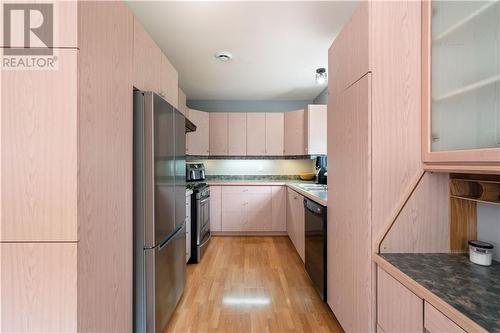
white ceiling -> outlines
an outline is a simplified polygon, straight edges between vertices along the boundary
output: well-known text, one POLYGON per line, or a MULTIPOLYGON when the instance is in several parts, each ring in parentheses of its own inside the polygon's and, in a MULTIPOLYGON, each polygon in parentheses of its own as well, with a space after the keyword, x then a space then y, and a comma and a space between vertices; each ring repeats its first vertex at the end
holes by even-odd
POLYGON ((334 38, 348 19, 358 2, 336 1, 265 2, 257 1, 244 2, 232 1, 227 2, 153 1, 130 1, 128 4, 136 16, 179 72, 179 85, 190 99, 233 100, 299 100, 314 99, 327 85, 317 85, 314 80, 315 69, 319 67, 327 67, 327 52, 334 38), (219 51, 228 51, 234 56, 229 63, 221 63, 212 56, 219 51))

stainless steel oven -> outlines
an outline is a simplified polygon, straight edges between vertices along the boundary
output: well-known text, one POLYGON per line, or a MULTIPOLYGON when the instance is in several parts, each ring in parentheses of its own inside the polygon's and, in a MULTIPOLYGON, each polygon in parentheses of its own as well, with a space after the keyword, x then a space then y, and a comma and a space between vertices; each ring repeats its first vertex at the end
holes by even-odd
POLYGON ((192 261, 199 262, 201 259, 208 245, 210 238, 210 189, 208 185, 204 186, 204 187, 196 189, 194 194, 195 198, 195 207, 196 211, 193 215, 196 219, 196 223, 194 223, 196 230, 193 230, 194 239, 193 250, 192 261))

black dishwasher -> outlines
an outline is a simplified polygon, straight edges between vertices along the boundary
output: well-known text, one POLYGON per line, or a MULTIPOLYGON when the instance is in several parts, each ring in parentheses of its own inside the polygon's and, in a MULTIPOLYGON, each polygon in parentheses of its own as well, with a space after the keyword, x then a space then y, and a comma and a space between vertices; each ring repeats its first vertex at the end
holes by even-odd
POLYGON ((326 281, 327 277, 327 208, 318 204, 311 200, 304 198, 305 216, 305 266, 307 272, 322 300, 326 302, 327 294, 327 285, 326 281))

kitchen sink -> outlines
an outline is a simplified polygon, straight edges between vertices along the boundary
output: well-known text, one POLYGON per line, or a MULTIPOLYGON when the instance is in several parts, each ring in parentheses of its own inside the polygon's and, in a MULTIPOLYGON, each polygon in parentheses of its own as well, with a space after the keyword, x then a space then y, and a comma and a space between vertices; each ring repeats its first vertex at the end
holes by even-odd
POLYGON ((296 184, 298 187, 307 191, 320 191, 327 190, 327 185, 321 184, 296 184))

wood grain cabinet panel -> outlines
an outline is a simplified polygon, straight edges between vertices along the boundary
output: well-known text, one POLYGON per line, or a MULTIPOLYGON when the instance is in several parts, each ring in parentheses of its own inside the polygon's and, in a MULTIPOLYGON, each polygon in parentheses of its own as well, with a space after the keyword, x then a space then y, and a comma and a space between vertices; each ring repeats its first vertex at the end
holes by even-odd
POLYGON ((266 130, 265 137, 265 154, 268 155, 279 156, 284 154, 284 113, 281 112, 277 113, 265 113, 265 126, 266 130))
POLYGON ((180 112, 187 117, 188 117, 188 111, 186 103, 186 100, 187 98, 184 92, 179 88, 178 89, 178 105, 177 107, 180 112))
MULTIPOLYGON (((270 191, 266 193, 252 193, 246 195, 246 213, 247 225, 244 231, 272 231, 272 195, 270 191)), ((266 188, 270 190, 270 186, 266 188)))
POLYGON ((187 118, 195 124, 197 128, 195 132, 191 132, 186 134, 186 146, 187 144, 186 152, 188 155, 192 155, 209 156, 209 113, 192 109, 187 109, 187 118))
POLYGON ((228 155, 247 155, 247 117, 246 113, 228 113, 228 155))
POLYGON ((426 332, 433 333, 466 333, 466 331, 464 330, 443 314, 427 302, 424 302, 424 325, 426 332))
POLYGON ((209 142, 210 148, 210 155, 228 155, 228 113, 222 112, 213 112, 209 114, 209 134, 210 138, 209 142))
POLYGON ((164 99, 176 108, 179 108, 178 97, 179 99, 178 80, 178 74, 176 70, 165 55, 161 54, 160 70, 159 93, 164 99))
POLYGON ((336 162, 335 167, 329 170, 328 203, 328 265, 329 269, 328 284, 328 303, 347 332, 368 332, 376 328, 372 324, 372 308, 369 301, 373 298, 371 280, 372 265, 371 260, 371 248, 370 181, 371 177, 370 162, 370 136, 371 76, 369 73, 341 94, 329 97, 329 104, 332 108, 328 118, 328 158, 336 162))
POLYGON ((136 18, 134 16, 133 56, 133 82, 135 87, 144 91, 152 91, 158 93, 160 92, 160 80, 162 64, 162 59, 163 55, 158 47, 136 18))
POLYGON ((286 200, 287 196, 286 191, 286 186, 272 186, 271 190, 272 192, 272 203, 271 201, 272 207, 271 206, 272 214, 272 231, 282 232, 286 232, 286 200))
POLYGON ((216 232, 220 232, 222 229, 222 201, 221 186, 210 186, 210 230, 216 232))
POLYGON ((284 155, 305 155, 307 152, 306 142, 307 140, 305 130, 305 112, 302 108, 302 110, 290 111, 284 113, 284 128, 285 132, 284 137, 284 155))
POLYGON ((288 188, 287 191, 286 224, 288 235, 291 240, 299 255, 303 262, 305 261, 305 213, 303 203, 304 197, 296 192, 288 188))
POLYGON ((0 293, 0 332, 77 332, 77 243, 0 243, 0 260, 1 264, 0 277, 1 284, 0 293))
POLYGON ((312 155, 327 155, 327 105, 308 105, 307 110, 307 116, 305 122, 305 128, 307 139, 306 147, 307 149, 307 154, 312 155))
POLYGON ((1 218, 0 241, 77 241, 77 105, 77 49, 58 49, 58 70, 1 71, 1 137, 2 147, 1 170, 2 189, 1 198, 2 214, 1 218))
POLYGON ((378 267, 377 272, 377 323, 385 333, 397 333, 401 332, 412 333, 423 333, 423 300, 414 294, 382 269, 378 267))
POLYGON ((266 113, 247 113, 247 155, 254 155, 259 156, 266 155, 266 113))
POLYGON ((329 84, 328 88, 330 93, 337 93, 343 90, 367 73, 370 69, 369 47, 370 23, 369 10, 372 2, 364 1, 357 8, 332 45, 329 51, 330 56, 328 70, 329 84))
POLYGON ((79 234, 78 253, 78 332, 129 332, 133 330, 133 257, 133 216, 132 212, 133 174, 132 166, 133 154, 133 116, 132 97, 134 68, 132 63, 134 54, 131 42, 134 38, 134 18, 126 3, 119 1, 80 1, 79 6, 79 20, 86 23, 81 25, 78 84, 79 88, 78 157, 78 230, 79 234))
POLYGON ((226 193, 222 192, 222 198, 221 231, 227 232, 246 231, 248 230, 247 220, 246 213, 248 202, 245 194, 241 193, 226 193))
POLYGON ((272 230, 272 188, 269 186, 222 186, 222 231, 243 232, 263 232, 272 230))

